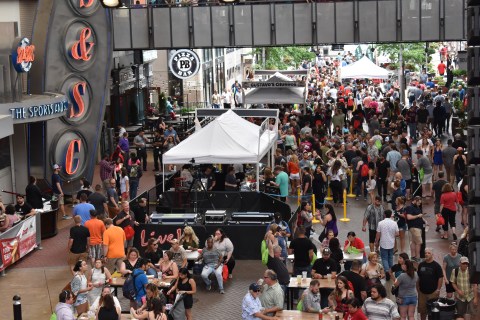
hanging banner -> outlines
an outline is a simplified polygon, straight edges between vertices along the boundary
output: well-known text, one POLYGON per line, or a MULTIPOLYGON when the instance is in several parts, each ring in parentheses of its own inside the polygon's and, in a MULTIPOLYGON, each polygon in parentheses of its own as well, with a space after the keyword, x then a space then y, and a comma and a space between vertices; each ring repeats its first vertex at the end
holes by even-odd
POLYGON ((366 51, 366 56, 372 61, 374 61, 373 50, 375 49, 371 46, 369 46, 366 51))
POLYGON ((363 54, 360 44, 355 50, 355 54, 356 60, 360 60, 362 58, 363 54))
POLYGON ((266 81, 262 82, 250 82, 246 81, 248 82, 242 82, 242 87, 245 88, 269 88, 290 87, 305 87, 306 83, 303 81, 280 81, 270 82, 266 81))
POLYGON ((9 266, 13 264, 36 248, 36 220, 37 216, 32 216, 21 223, 13 227, 2 234, 0 238, 0 272, 7 268, 9 266))

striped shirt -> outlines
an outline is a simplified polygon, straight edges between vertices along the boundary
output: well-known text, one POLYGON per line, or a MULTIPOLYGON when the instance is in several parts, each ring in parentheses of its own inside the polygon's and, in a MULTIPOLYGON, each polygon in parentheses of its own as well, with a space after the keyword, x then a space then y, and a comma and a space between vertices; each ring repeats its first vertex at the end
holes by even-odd
POLYGON ((399 312, 398 312, 396 304, 388 298, 383 299, 378 302, 369 297, 365 301, 362 310, 369 320, 389 320, 393 319, 400 318, 399 312))
POLYGON ((378 226, 378 223, 384 219, 384 207, 381 205, 377 207, 373 204, 370 204, 366 209, 365 213, 364 214, 364 219, 367 220, 368 224, 370 230, 377 230, 378 226))

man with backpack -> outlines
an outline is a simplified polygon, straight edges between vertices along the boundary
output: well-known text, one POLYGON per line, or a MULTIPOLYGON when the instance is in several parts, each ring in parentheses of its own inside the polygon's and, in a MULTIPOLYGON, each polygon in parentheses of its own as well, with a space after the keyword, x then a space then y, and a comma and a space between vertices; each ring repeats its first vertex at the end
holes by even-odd
POLYGON ((455 291, 456 311, 457 315, 464 317, 465 319, 469 318, 464 316, 466 315, 470 316, 475 314, 475 310, 478 306, 478 292, 477 287, 478 285, 470 282, 469 271, 469 259, 466 257, 460 257, 460 266, 454 269, 450 277, 450 281, 455 291))
POLYGON ((148 279, 145 273, 147 266, 147 261, 141 257, 138 262, 139 268, 134 269, 131 275, 127 277, 124 284, 122 288, 123 294, 125 298, 129 299, 133 308, 136 309, 141 306, 146 300, 146 286, 148 283, 148 279))

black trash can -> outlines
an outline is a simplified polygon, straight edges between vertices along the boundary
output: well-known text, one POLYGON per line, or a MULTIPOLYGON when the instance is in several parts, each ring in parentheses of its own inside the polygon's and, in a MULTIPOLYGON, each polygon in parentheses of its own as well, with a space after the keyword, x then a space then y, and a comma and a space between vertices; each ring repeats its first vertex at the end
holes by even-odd
POLYGON ((450 320, 454 319, 456 308, 456 301, 450 299, 444 298, 439 298, 437 299, 431 299, 427 301, 427 307, 429 320, 450 320), (432 311, 434 302, 438 302, 437 309, 440 311, 437 313, 432 311), (435 316, 438 315, 438 317, 435 316))

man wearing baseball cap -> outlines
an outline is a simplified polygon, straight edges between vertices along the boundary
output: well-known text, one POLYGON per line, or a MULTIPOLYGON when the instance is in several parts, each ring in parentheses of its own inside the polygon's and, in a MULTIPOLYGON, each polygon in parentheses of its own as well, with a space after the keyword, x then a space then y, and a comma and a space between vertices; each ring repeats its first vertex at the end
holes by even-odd
POLYGON ((465 315, 474 315, 478 306, 478 295, 477 284, 470 283, 469 270, 469 259, 466 257, 460 257, 460 266, 454 269, 451 274, 450 281, 455 291, 456 311, 458 315, 468 319, 465 315))
POLYGON ((59 174, 61 168, 58 164, 54 164, 53 166, 52 181, 51 186, 52 184, 52 190, 54 194, 54 197, 57 199, 58 203, 58 209, 59 211, 62 215, 64 220, 71 219, 72 217, 66 215, 64 205, 64 195, 62 187, 62 180, 59 174))
POLYGON ((252 283, 249 287, 249 291, 244 297, 242 303, 242 319, 249 320, 263 319, 264 320, 274 320, 279 318, 273 317, 265 315, 259 297, 261 293, 261 286, 256 283, 252 283))

